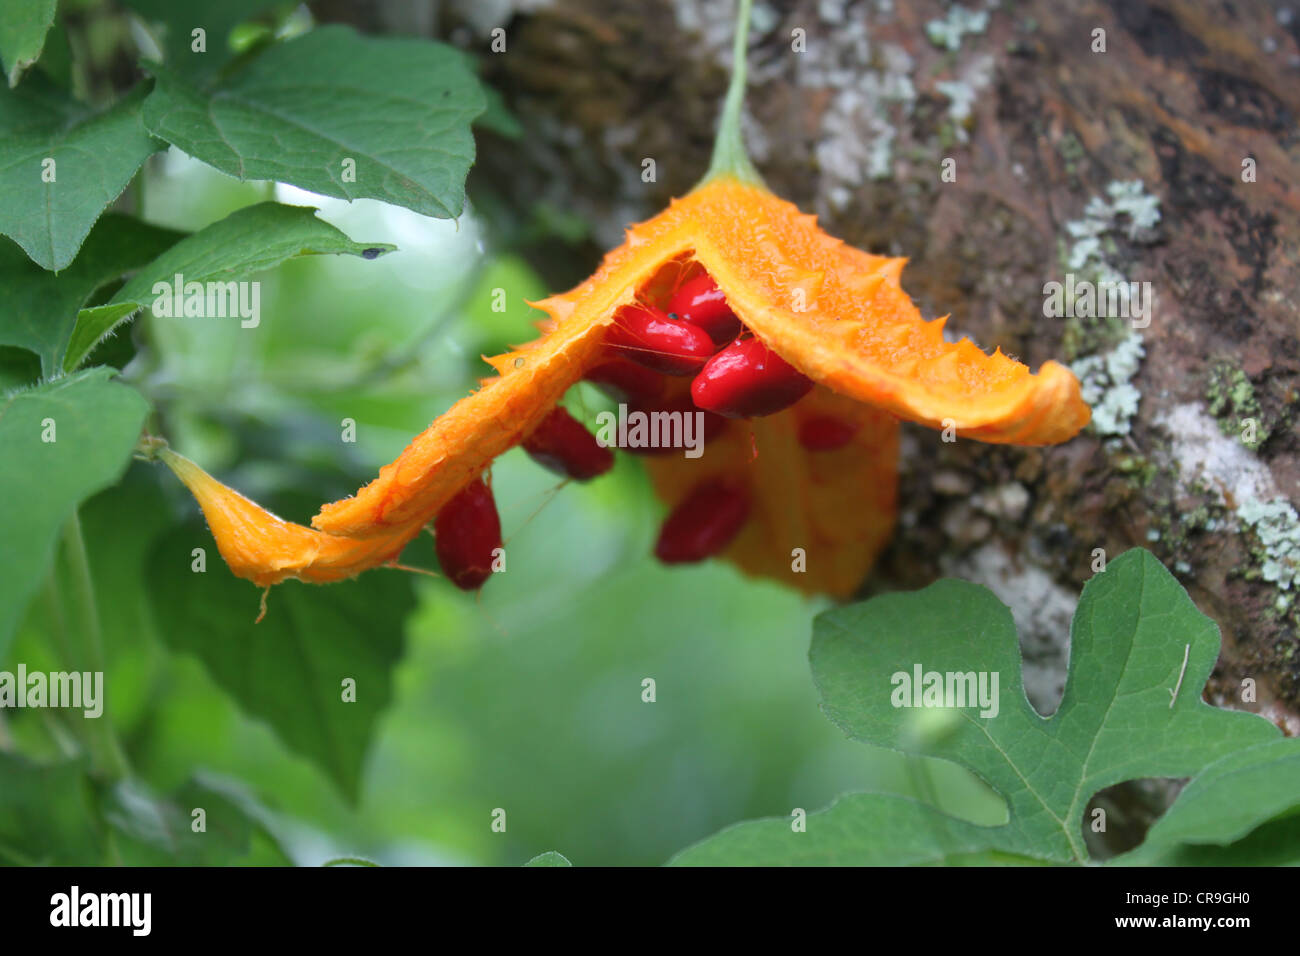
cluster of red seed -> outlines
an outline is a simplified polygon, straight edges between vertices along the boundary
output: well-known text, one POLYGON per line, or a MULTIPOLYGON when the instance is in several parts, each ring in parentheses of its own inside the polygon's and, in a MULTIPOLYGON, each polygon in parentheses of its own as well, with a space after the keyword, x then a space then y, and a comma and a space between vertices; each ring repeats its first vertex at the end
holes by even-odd
MULTIPOLYGON (((704 413, 704 441, 716 436, 731 418, 750 418, 773 414, 791 406, 810 391, 814 383, 747 331, 710 275, 700 272, 685 280, 668 296, 665 309, 641 302, 621 309, 605 336, 612 358, 592 369, 585 377, 634 411, 704 413), (693 376, 689 393, 666 399, 665 376, 693 376)), ((467 590, 479 589, 491 573, 494 554, 502 545, 500 522, 489 485, 479 476, 445 505, 435 520, 436 550, 444 571, 457 586, 467 590)), ((748 519, 750 503, 743 491, 711 479, 690 492, 664 521, 654 554, 665 563, 696 562, 722 552, 748 519)), ((613 454, 564 409, 557 406, 522 444, 536 461, 570 479, 585 481, 604 473, 614 466, 613 454)), ((856 429, 838 420, 818 418, 802 423, 800 441, 809 450, 831 450, 847 444, 856 429)), ((666 452, 666 448, 628 448, 644 455, 666 452)))

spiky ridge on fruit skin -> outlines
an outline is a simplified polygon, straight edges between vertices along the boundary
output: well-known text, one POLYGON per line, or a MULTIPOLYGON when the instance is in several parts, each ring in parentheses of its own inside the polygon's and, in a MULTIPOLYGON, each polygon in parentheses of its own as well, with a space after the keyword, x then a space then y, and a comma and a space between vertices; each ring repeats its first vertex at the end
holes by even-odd
POLYGON ((741 338, 721 350, 708 361, 692 382, 691 395, 697 406, 728 418, 752 418, 773 414, 791 406, 811 390, 814 383, 756 338, 741 338))
POLYGON ((684 281, 669 299, 666 308, 668 314, 706 330, 716 346, 723 346, 736 338, 741 333, 741 323, 726 301, 725 297, 710 275, 702 272, 684 281))
POLYGON ((523 448, 534 460, 553 471, 577 481, 586 481, 608 472, 614 466, 614 456, 611 450, 599 444, 594 435, 562 407, 557 406, 523 442, 523 448))
POLYGON ((621 357, 666 375, 691 375, 698 371, 715 350, 713 341, 705 330, 689 323, 673 320, 662 310, 649 306, 639 305, 620 310, 606 337, 607 344, 621 357))
POLYGON ((471 481, 441 509, 434 523, 436 553, 444 573, 458 588, 469 591, 478 590, 491 575, 496 550, 502 548, 502 535, 499 517, 491 489, 481 476, 471 481))
POLYGON ((711 479, 697 486, 677 504, 663 524, 655 549, 655 556, 664 564, 695 563, 722 553, 740 531, 749 516, 750 504, 743 489, 732 486, 723 480, 711 479))

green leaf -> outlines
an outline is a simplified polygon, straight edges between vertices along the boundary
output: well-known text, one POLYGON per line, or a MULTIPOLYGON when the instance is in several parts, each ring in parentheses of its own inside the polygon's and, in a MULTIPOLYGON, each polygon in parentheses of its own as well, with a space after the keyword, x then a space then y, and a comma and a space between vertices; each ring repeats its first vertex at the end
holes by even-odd
POLYGON ((524 132, 522 124, 506 105, 503 97, 499 91, 487 85, 481 87, 486 103, 484 111, 475 121, 475 125, 510 140, 519 140, 523 138, 524 132))
MULTIPOLYGON (((1280 819, 1294 816, 1300 809, 1300 739, 1290 738, 1270 741, 1227 756, 1211 764, 1187 784, 1169 810, 1153 825, 1141 847, 1110 862, 1120 865, 1150 863, 1173 865, 1215 862, 1210 854, 1186 849, 1190 847, 1227 848, 1251 835, 1258 827, 1270 821, 1280 821, 1294 837, 1287 843, 1274 839, 1253 843, 1250 853, 1235 852, 1231 865, 1276 865, 1281 862, 1300 863, 1300 819, 1280 819), (1271 853, 1282 852, 1282 858, 1263 859, 1260 850, 1271 853)), ((1230 865, 1225 858, 1220 865, 1230 865)))
POLYGON ((555 851, 547 851, 532 858, 524 865, 527 867, 571 867, 572 863, 563 855, 555 851))
POLYGON ((161 282, 170 288, 176 275, 183 275, 185 283, 239 281, 297 256, 323 254, 352 254, 372 259, 396 248, 388 244, 363 244, 354 242, 337 228, 317 218, 315 209, 267 202, 247 207, 181 240, 139 271, 107 303, 80 311, 67 348, 64 369, 74 369, 120 321, 155 300, 154 285, 161 282))
POLYGON ((79 759, 40 765, 20 755, 0 751, 0 864, 37 865, 84 865, 99 861, 98 838, 92 823, 94 816, 94 796, 86 777, 86 761, 79 759))
POLYGON ((235 27, 274 5, 276 0, 123 0, 124 4, 135 11, 153 27, 161 26, 161 43, 168 66, 190 77, 206 77, 216 72, 233 57, 230 40, 235 27), (194 51, 193 31, 200 28, 205 31, 203 52, 194 51))
POLYGON ((743 824, 682 853, 677 862, 719 861, 719 845, 732 848, 731 863, 781 859, 794 841, 811 840, 827 854, 821 861, 852 864, 879 859, 878 846, 896 846, 903 862, 948 860, 978 853, 1050 863, 1087 862, 1081 826, 1089 800, 1098 790, 1135 778, 1193 776, 1218 758, 1277 737, 1277 728, 1257 716, 1210 707, 1199 696, 1219 653, 1218 627, 1197 610, 1176 580, 1150 553, 1137 549, 1120 556, 1086 585, 1073 621, 1068 679, 1060 709, 1048 720, 1035 713, 1024 695, 1017 638, 1010 612, 984 587, 946 579, 917 592, 887 595, 820 615, 816 620, 810 658, 825 713, 854 740, 942 758, 971 768, 1007 800, 1010 821, 1002 827, 971 827, 928 808, 906 809, 872 798, 864 803, 846 801, 807 818, 807 833, 793 834, 767 820, 743 824), (918 666, 925 672, 968 673, 998 677, 996 711, 982 717, 980 705, 914 710, 901 678, 911 678, 918 666), (907 850, 897 845, 896 828, 910 828, 907 850))
POLYGON ((185 234, 145 223, 135 218, 109 213, 95 225, 78 255, 64 272, 56 274, 36 266, 16 245, 0 239, 0 284, 6 291, 6 310, 0 316, 0 343, 29 349, 40 357, 42 374, 50 378, 63 370, 63 357, 81 306, 98 288, 145 264, 179 240, 185 234))
POLYGON ((470 124, 486 107, 479 84, 458 50, 418 39, 364 37, 347 28, 331 25, 274 46, 213 89, 204 90, 164 67, 151 67, 158 82, 143 111, 148 129, 195 157, 237 178, 281 181, 336 198, 376 198, 440 218, 455 218, 463 209, 465 179, 475 156, 470 124), (345 172, 345 159, 355 162, 355 182, 345 172))
POLYGON ((0 194, 6 199, 0 206, 0 232, 11 237, 41 267, 59 272, 71 263, 95 221, 122 192, 146 158, 160 147, 144 128, 139 114, 144 88, 132 93, 104 113, 93 115, 34 74, 19 90, 0 89, 0 194))
POLYGON ((252 585, 233 576, 219 557, 209 532, 198 522, 170 532, 156 543, 147 561, 152 600, 159 631, 171 648, 198 656, 215 681, 248 713, 266 721, 289 747, 324 769, 353 803, 358 799, 363 760, 376 722, 391 698, 392 671, 402 653, 404 620, 416 603, 408 574, 381 570, 356 580, 318 587, 289 580, 269 592, 266 617, 257 625, 259 591, 252 585), (192 570, 193 548, 205 549, 207 570, 199 574, 192 570), (355 680, 355 702, 344 701, 344 680, 355 680))
POLYGON ((194 778, 168 797, 156 796, 138 781, 124 781, 106 789, 92 778, 84 758, 42 765, 17 754, 0 753, 0 864, 41 865, 218 865, 251 864, 286 865, 292 863, 276 838, 258 818, 266 813, 244 794, 225 782, 194 778), (195 832, 193 809, 204 809, 204 830, 195 832))
POLYGON ((110 380, 113 370, 99 368, 9 395, 0 402, 0 446, 6 450, 0 470, 0 499, 8 503, 0 512, 0 586, 0 659, 4 654, 19 616, 42 581, 52 559, 58 531, 84 498, 116 482, 125 470, 147 409, 144 399, 131 388, 110 380))
POLYGON ((1168 847, 1165 852, 1138 857, 1122 856, 1108 862, 1112 865, 1209 866, 1219 867, 1240 866, 1300 866, 1300 811, 1293 812, 1265 822, 1241 839, 1225 845, 1188 843, 1168 847))
POLYGON ((41 376, 42 372, 40 359, 28 349, 0 345, 0 392, 33 386, 41 376))
POLYGON ((38 60, 44 47, 46 35, 54 21, 57 0, 7 0, 4 17, 0 19, 0 62, 4 67, 9 87, 15 87, 22 72, 38 60))
POLYGON ((274 835, 257 819, 260 811, 247 796, 219 782, 196 777, 165 798, 155 794, 139 781, 129 780, 115 784, 102 800, 101 812, 114 837, 114 861, 130 866, 219 865, 288 865, 292 862, 274 835))
POLYGON ((999 853, 990 849, 989 828, 958 820, 914 800, 896 795, 865 793, 842 796, 828 809, 808 815, 806 832, 795 831, 793 818, 780 818, 741 823, 724 830, 676 856, 672 865, 709 866, 747 865, 758 866, 806 866, 995 865, 1001 863, 1037 862, 1025 857, 999 853))

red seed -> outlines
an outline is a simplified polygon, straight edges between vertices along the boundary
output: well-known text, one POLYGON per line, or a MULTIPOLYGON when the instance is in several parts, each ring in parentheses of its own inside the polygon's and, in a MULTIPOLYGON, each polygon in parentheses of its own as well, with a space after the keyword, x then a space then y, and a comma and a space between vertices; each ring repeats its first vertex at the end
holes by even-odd
POLYGON ((803 447, 811 451, 830 451, 839 449, 848 444, 859 430, 859 425, 829 416, 819 416, 804 420, 799 427, 798 438, 803 447))
POLYGON ((795 403, 813 388, 813 382, 756 338, 743 338, 734 342, 711 358, 692 383, 691 392, 697 406, 730 418, 748 418, 773 414, 795 403))
MULTIPOLYGON (((629 413, 637 411, 652 415, 656 412, 680 412, 685 415, 702 412, 703 442, 707 443, 718 435, 727 425, 726 419, 712 412, 699 409, 686 393, 674 399, 656 402, 652 404, 633 406, 629 407, 629 413)), ((656 447, 628 447, 623 450, 633 454, 644 455, 662 455, 679 449, 664 446, 656 447)))
POLYGON ((710 336, 715 345, 720 346, 734 339, 741 332, 741 323, 727 303, 725 297, 712 278, 706 273, 701 273, 681 285, 669 300, 667 307, 668 313, 705 330, 710 336))
POLYGON ((501 525, 491 490, 481 477, 475 478, 442 508, 434 522, 436 552, 443 571, 456 586, 467 591, 478 590, 491 574, 495 550, 502 547, 501 525))
POLYGON ((606 341, 621 356, 655 371, 671 375, 694 375, 716 349, 707 332, 696 326, 671 319, 661 309, 638 305, 621 309, 608 331, 606 341))
POLYGON ((633 405, 655 401, 662 395, 665 381, 662 376, 646 367, 621 359, 612 359, 589 370, 583 378, 596 385, 616 400, 633 405))
POLYGON ((557 406, 528 437, 522 444, 526 452, 538 463, 564 476, 579 481, 585 481, 603 474, 613 468, 614 456, 610 449, 602 446, 583 424, 574 418, 562 407, 557 406))
POLYGON ((722 552, 741 530, 750 513, 749 498, 745 493, 718 480, 710 480, 696 487, 677 505, 663 524, 654 553, 662 563, 670 564, 699 562, 722 552))

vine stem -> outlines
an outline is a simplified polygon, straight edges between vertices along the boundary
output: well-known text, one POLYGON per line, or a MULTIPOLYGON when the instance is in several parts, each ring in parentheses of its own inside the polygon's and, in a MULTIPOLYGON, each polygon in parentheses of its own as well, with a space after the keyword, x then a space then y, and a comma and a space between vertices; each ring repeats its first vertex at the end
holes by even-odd
POLYGON ((753 0, 737 0, 736 26, 733 44, 733 59, 731 75, 715 139, 710 167, 696 188, 722 177, 732 178, 751 185, 764 186, 763 180, 753 165, 745 148, 741 125, 741 116, 747 84, 747 51, 753 0))
MULTIPOLYGON (((66 659, 64 666, 71 670, 103 674, 105 670, 101 626, 92 578, 78 513, 74 512, 63 527, 62 540, 69 588, 60 594, 69 613, 70 635, 76 635, 61 648, 66 659)), ((129 767, 119 742, 113 730, 105 701, 100 701, 103 708, 97 719, 78 715, 86 745, 97 769, 114 781, 129 776, 129 767)), ((57 570, 52 579, 54 592, 60 592, 57 570)))
POLYGON ((938 811, 939 805, 936 791, 928 765, 922 755, 909 752, 905 757, 909 779, 918 799, 928 803, 938 811))

